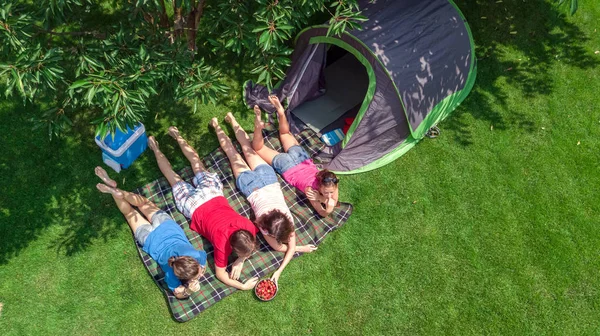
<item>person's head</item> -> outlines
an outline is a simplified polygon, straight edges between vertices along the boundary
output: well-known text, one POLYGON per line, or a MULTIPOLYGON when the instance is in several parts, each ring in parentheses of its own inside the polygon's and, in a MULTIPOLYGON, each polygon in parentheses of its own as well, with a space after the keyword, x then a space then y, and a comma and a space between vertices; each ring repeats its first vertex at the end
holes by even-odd
POLYGON ((187 288, 189 284, 197 284, 198 279, 204 274, 205 269, 205 265, 200 265, 198 261, 194 258, 190 256, 174 256, 168 259, 168 265, 172 268, 175 275, 187 288))
POLYGON ((318 183, 319 191, 324 197, 331 198, 337 189, 339 180, 334 173, 326 169, 319 172, 316 176, 318 183))
POLYGON ((229 240, 233 251, 235 252, 238 257, 245 258, 249 257, 256 248, 256 240, 254 235, 252 235, 249 231, 241 229, 235 232, 231 235, 229 240))
POLYGON ((279 210, 275 209, 259 217, 256 222, 257 226, 268 233, 269 235, 273 237, 281 244, 289 242, 290 237, 294 231, 293 223, 290 220, 284 213, 279 210))

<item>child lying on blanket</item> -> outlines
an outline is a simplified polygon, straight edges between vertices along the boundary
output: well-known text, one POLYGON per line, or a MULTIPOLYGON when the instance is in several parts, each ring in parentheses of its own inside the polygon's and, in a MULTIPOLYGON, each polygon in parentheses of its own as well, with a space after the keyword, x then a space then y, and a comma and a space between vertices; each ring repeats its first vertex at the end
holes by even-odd
POLYGON ((256 249, 256 241, 255 237, 258 230, 252 222, 232 209, 223 194, 223 186, 217 174, 211 173, 206 170, 195 150, 181 137, 177 128, 169 127, 169 133, 178 143, 185 156, 190 162, 194 173, 193 186, 186 182, 177 174, 173 170, 170 163, 160 150, 157 142, 153 136, 148 137, 148 146, 154 152, 159 168, 172 187, 174 200, 179 211, 187 218, 191 220, 190 228, 209 240, 214 248, 214 256, 216 275, 218 279, 227 285, 243 290, 253 289, 258 280, 257 276, 243 283, 238 281, 245 261, 256 249), (233 264, 230 274, 226 272, 229 256, 234 251, 238 258, 233 264))
POLYGON ((306 194, 312 206, 321 216, 326 217, 333 211, 338 201, 338 179, 334 173, 327 170, 319 171, 308 154, 299 144, 295 137, 290 132, 289 124, 285 115, 285 111, 277 97, 273 95, 268 98, 276 109, 279 122, 279 133, 281 143, 285 153, 280 153, 264 145, 262 131, 264 124, 261 120, 261 109, 256 105, 254 106, 255 118, 255 127, 252 145, 253 149, 261 158, 272 166, 287 182, 306 194))
POLYGON ((199 278, 204 274, 206 263, 206 251, 199 251, 194 248, 179 225, 165 212, 161 210, 153 203, 143 196, 118 189, 115 181, 109 178, 105 170, 100 167, 96 167, 95 172, 97 176, 101 178, 104 183, 98 183, 96 187, 100 192, 111 194, 116 204, 126 219, 134 235, 135 239, 145 252, 155 260, 165 273, 165 280, 168 287, 178 299, 187 298, 191 293, 199 290, 199 278), (135 210, 132 206, 138 207, 139 212, 135 210))
POLYGON ((210 125, 214 128, 221 147, 229 159, 236 181, 236 185, 249 201, 255 214, 256 224, 270 246, 276 251, 285 252, 284 259, 279 268, 271 277, 276 283, 284 269, 293 257, 294 252, 312 252, 318 248, 313 245, 297 246, 293 218, 289 209, 286 204, 276 173, 252 148, 249 137, 237 122, 232 114, 228 113, 225 120, 229 122, 234 130, 236 138, 241 145, 246 162, 236 150, 230 139, 219 126, 217 118, 211 120, 210 125))

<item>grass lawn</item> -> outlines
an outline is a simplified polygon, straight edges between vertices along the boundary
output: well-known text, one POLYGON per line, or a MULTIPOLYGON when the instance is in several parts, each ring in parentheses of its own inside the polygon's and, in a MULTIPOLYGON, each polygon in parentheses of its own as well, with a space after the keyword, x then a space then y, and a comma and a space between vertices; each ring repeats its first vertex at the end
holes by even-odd
MULTIPOLYGON (((0 335, 191 334, 457 334, 596 334, 600 333, 600 53, 600 1, 582 1, 576 17, 566 17, 547 2, 530 0, 472 1, 457 1, 470 23, 477 46, 479 72, 473 92, 452 116, 441 124, 441 138, 425 140, 400 159, 377 171, 342 178, 340 199, 355 204, 355 212, 344 228, 329 235, 317 252, 292 261, 280 279, 281 291, 273 302, 261 303, 249 292, 233 294, 186 324, 174 322, 162 295, 140 262, 128 227, 109 196, 97 193, 93 168, 101 163, 100 152, 94 143, 91 126, 76 121, 76 129, 65 138, 50 142, 44 131, 32 131, 28 120, 31 107, 12 101, 0 102, 0 297, 0 335)), ((177 170, 188 163, 165 132, 169 124, 176 124, 203 156, 217 147, 216 138, 206 126, 211 115, 222 117, 231 108, 247 129, 251 129, 251 113, 240 106, 239 89, 216 107, 204 107, 194 116, 186 106, 157 104, 157 116, 147 116, 148 133, 155 134, 177 170)), ((161 176, 149 151, 117 179, 124 189, 133 189, 161 176)))

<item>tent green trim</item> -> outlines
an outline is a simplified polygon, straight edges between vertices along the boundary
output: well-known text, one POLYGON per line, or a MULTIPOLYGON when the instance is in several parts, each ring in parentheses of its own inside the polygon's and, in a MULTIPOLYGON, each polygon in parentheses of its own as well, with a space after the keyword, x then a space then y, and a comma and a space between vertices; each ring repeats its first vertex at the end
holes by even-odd
POLYGON ((342 143, 342 149, 346 146, 347 141, 349 140, 362 119, 374 96, 376 85, 376 79, 375 74, 371 65, 365 57, 354 48, 341 40, 331 37, 321 36, 311 38, 309 43, 313 44, 318 43, 327 43, 336 45, 346 50, 356 57, 366 68, 369 79, 368 89, 362 104, 354 121, 348 131, 342 143))
MULTIPOLYGON (((473 36, 464 16, 452 0, 359 0, 358 5, 363 15, 368 19, 361 30, 349 31, 337 36, 328 36, 328 25, 318 25, 306 28, 297 35, 291 64, 280 87, 274 89, 273 93, 288 103, 286 111, 292 132, 297 132, 307 127, 323 133, 343 127, 347 120, 354 119, 341 142, 327 149, 320 157, 326 168, 341 174, 358 173, 378 168, 403 155, 425 136, 429 129, 446 118, 467 96, 475 84, 477 68, 473 36)), ((247 83, 245 87, 245 99, 249 106, 256 104, 269 113, 275 112, 267 99, 270 93, 264 86, 247 83)))

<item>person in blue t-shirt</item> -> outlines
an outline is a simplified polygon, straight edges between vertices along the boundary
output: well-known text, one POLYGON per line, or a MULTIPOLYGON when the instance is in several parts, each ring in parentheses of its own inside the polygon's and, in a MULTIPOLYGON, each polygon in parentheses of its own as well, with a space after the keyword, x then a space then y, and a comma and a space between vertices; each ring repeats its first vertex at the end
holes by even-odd
POLYGON ((94 173, 105 183, 98 183, 96 187, 100 192, 111 194, 120 211, 125 217, 134 235, 135 239, 142 249, 154 259, 165 273, 165 280, 169 288, 178 299, 188 298, 191 292, 195 292, 200 289, 199 282, 206 268, 206 252, 197 250, 192 245, 187 238, 182 228, 165 212, 161 210, 153 203, 143 196, 118 189, 115 181, 109 178, 105 170, 97 166, 94 173))

